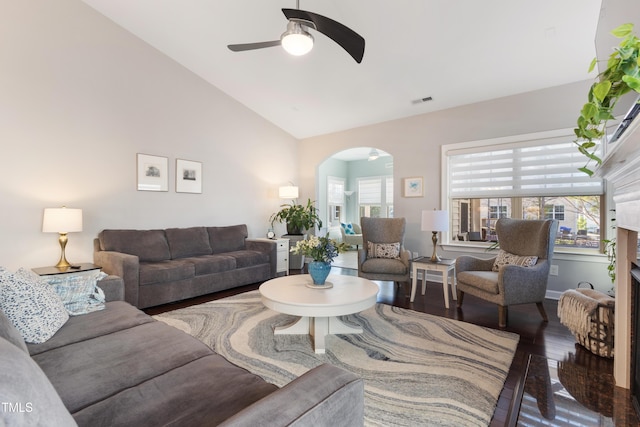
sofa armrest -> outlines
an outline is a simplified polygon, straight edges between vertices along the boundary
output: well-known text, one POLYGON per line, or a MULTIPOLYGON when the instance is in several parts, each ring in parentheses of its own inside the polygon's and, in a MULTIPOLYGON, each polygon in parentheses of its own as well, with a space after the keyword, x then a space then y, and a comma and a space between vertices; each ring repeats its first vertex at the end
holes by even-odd
POLYGON ((253 250, 265 253, 269 256, 270 262, 271 277, 276 277, 277 273, 277 245, 275 241, 271 241, 262 239, 245 239, 245 246, 247 250, 253 250))
POLYGON ((104 291, 105 297, 106 302, 115 301, 124 301, 125 295, 124 288, 124 284, 123 279, 119 277, 114 275, 110 275, 97 282, 97 286, 104 291))
POLYGON ((251 405, 223 422, 220 426, 256 426, 269 427, 294 426, 298 427, 315 426, 362 426, 364 421, 364 381, 352 373, 329 364, 323 364, 306 373, 285 386, 251 405))
POLYGON ((137 307, 138 306, 139 284, 139 258, 133 255, 111 251, 94 251, 94 263, 101 266, 103 271, 108 274, 118 276, 124 281, 124 300, 129 303, 137 307))

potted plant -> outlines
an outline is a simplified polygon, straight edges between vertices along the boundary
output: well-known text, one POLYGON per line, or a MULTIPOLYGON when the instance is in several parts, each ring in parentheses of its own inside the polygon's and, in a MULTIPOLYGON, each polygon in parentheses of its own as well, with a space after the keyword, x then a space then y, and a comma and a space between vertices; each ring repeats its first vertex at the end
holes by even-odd
POLYGON ((341 252, 345 252, 349 246, 344 243, 339 243, 335 240, 330 238, 328 233, 324 237, 311 236, 308 240, 301 240, 297 242, 295 246, 291 248, 291 252, 295 254, 307 256, 313 259, 308 265, 309 274, 311 275, 314 285, 324 285, 331 268, 331 263, 336 256, 341 252))
MULTIPOLYGON (((589 90, 588 97, 588 102, 584 104, 577 122, 577 126, 574 130, 577 137, 575 142, 579 151, 587 157, 587 163, 580 170, 590 176, 594 173, 588 166, 593 161, 598 165, 602 164, 602 159, 596 155, 597 141, 602 139, 606 133, 606 125, 607 121, 614 118, 613 110, 620 97, 632 91, 640 93, 640 40, 633 32, 633 24, 629 23, 619 26, 610 33, 623 40, 609 57, 606 69, 599 74, 589 90)), ((597 63, 597 58, 594 58, 590 65, 589 72, 593 70, 597 63)))
POLYGON ((318 212, 310 198, 307 202, 306 206, 294 203, 281 205, 281 210, 271 215, 270 220, 272 227, 275 222, 286 223, 287 230, 287 234, 294 235, 303 235, 306 230, 312 229, 316 224, 320 229, 322 226, 322 222, 318 214, 318 212))

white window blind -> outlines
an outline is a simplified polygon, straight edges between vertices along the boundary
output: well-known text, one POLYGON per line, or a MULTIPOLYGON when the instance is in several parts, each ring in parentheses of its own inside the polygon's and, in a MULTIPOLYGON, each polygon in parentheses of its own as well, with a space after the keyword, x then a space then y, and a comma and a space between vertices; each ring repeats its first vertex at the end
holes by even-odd
POLYGON ((603 195, 602 179, 591 178, 577 169, 585 165, 585 157, 579 153, 575 145, 569 137, 556 137, 508 144, 492 145, 447 151, 450 198, 547 196, 572 195, 603 195))
POLYGON ((368 205, 372 204, 377 205, 381 204, 382 186, 382 180, 379 176, 375 178, 362 178, 358 180, 358 200, 359 204, 363 205, 368 205))
POLYGON ((386 185, 386 196, 385 194, 387 204, 392 204, 393 202, 393 178, 391 177, 387 177, 385 181, 386 185))
POLYGON ((329 176, 327 178, 327 194, 328 204, 333 205, 339 205, 343 204, 344 199, 345 179, 329 176))

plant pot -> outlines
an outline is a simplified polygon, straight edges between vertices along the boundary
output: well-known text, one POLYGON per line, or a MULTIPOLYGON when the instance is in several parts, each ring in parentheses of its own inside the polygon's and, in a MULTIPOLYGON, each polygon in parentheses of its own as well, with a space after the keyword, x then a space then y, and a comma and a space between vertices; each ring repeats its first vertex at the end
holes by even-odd
POLYGON ((327 278, 330 272, 331 268, 331 263, 327 262, 319 261, 313 261, 308 264, 308 270, 310 274, 315 285, 324 285, 327 278))
POLYGON ((292 235, 301 235, 305 234, 305 229, 298 226, 292 225, 288 223, 286 224, 287 234, 292 235))

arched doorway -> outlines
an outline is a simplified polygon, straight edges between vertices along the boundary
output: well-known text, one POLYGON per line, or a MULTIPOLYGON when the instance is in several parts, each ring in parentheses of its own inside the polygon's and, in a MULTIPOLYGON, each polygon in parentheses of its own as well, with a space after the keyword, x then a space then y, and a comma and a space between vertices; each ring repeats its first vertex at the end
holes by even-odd
POLYGON ((318 198, 316 203, 323 221, 323 233, 329 232, 332 227, 338 227, 341 223, 352 223, 359 224, 361 216, 384 217, 393 217, 393 158, 389 153, 374 147, 357 147, 340 151, 332 155, 319 165, 317 179, 318 198))

